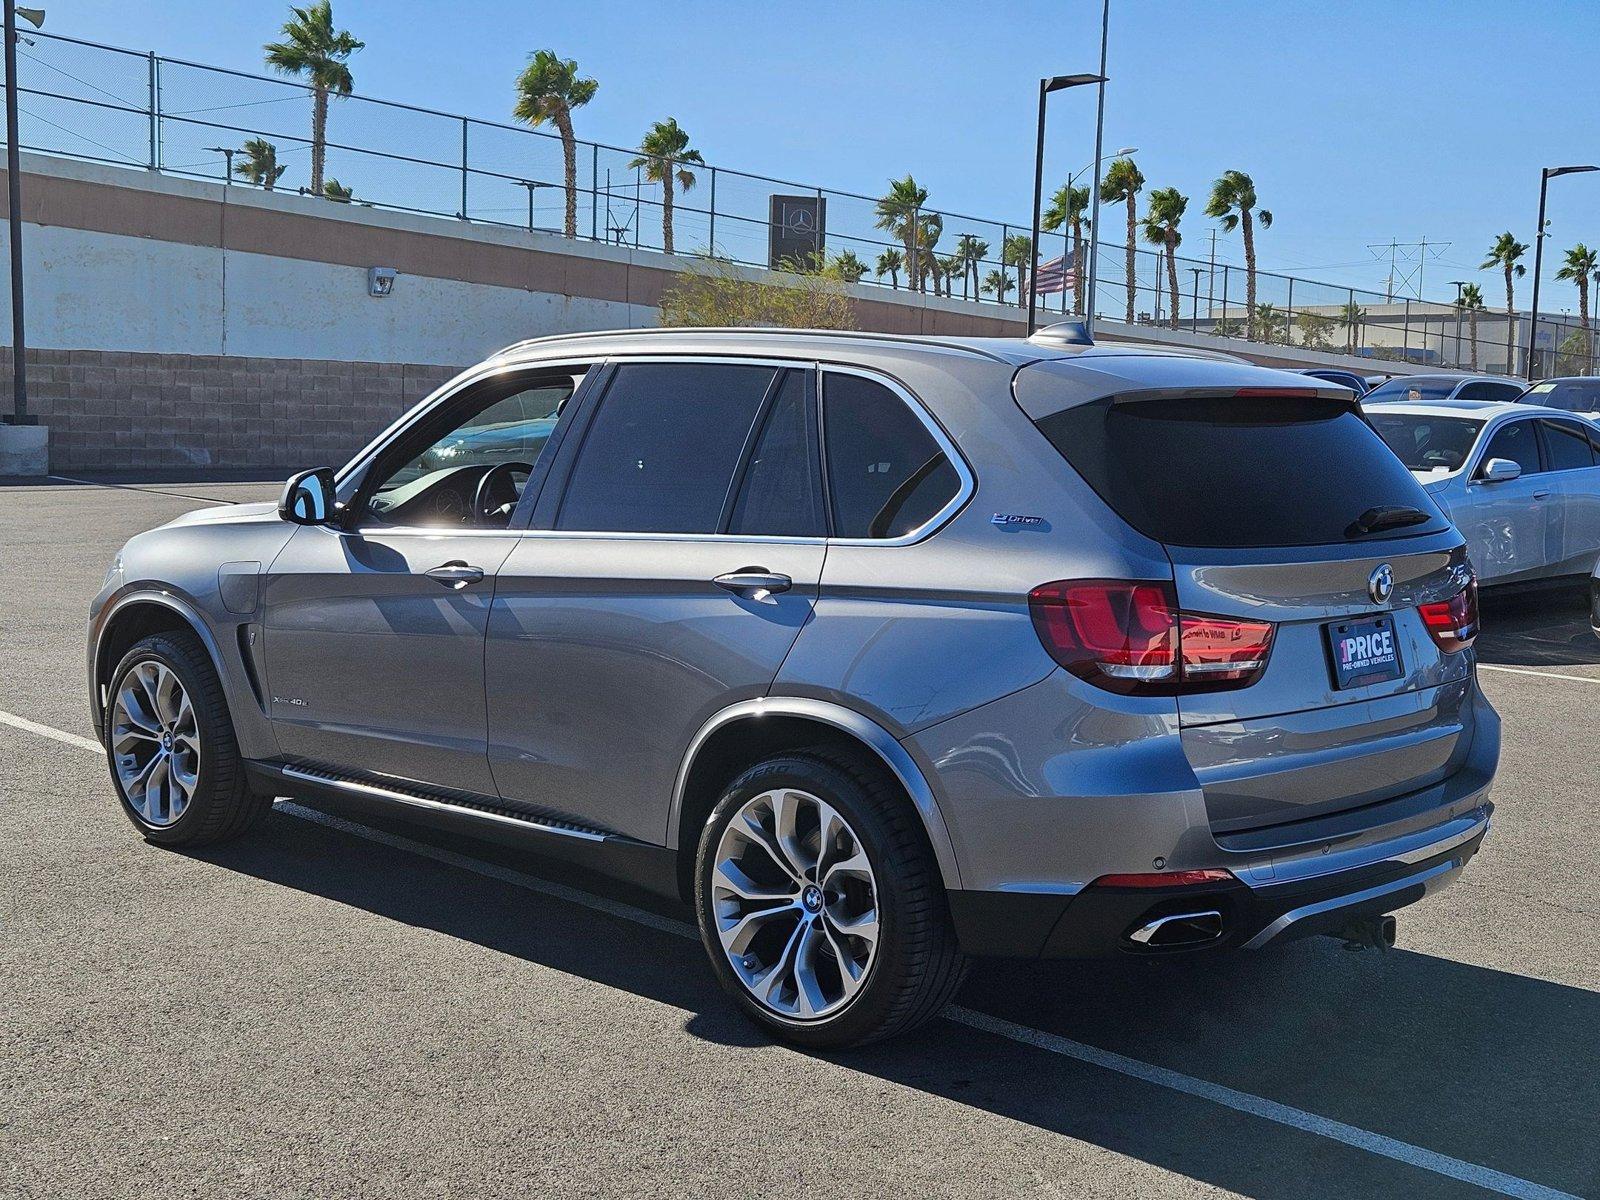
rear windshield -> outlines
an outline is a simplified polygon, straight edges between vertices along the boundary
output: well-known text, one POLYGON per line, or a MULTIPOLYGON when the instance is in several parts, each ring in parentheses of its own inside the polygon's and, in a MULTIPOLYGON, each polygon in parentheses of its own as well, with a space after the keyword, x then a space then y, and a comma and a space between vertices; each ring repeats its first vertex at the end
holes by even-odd
POLYGON ((1040 429, 1097 493, 1130 525, 1162 543, 1197 547, 1256 547, 1328 544, 1435 532, 1448 527, 1420 485, 1348 401, 1277 397, 1183 397, 1119 403, 1099 401, 1066 409, 1037 421, 1040 429), (1404 506, 1429 514, 1427 522, 1361 535, 1351 529, 1364 513, 1383 506, 1404 506))
POLYGON ((1400 377, 1384 382, 1363 397, 1364 403, 1374 403, 1388 401, 1430 401, 1449 398, 1462 381, 1458 378, 1410 378, 1400 377))
POLYGON ((1433 415, 1382 412, 1368 414, 1371 422, 1386 443, 1409 469, 1416 472, 1447 474, 1457 471, 1464 465, 1483 426, 1483 421, 1433 415))
POLYGON ((1570 379, 1544 382, 1534 385, 1520 398, 1522 402, 1539 404, 1572 412, 1587 413, 1600 411, 1600 379, 1570 379))

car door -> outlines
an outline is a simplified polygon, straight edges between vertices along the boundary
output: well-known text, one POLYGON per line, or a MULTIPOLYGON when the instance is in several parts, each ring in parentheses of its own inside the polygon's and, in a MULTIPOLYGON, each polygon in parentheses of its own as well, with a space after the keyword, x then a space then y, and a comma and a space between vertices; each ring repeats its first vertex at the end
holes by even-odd
POLYGON ((1467 541, 1469 556, 1481 582, 1490 584, 1540 576, 1561 553, 1560 529, 1553 524, 1551 500, 1556 487, 1543 467, 1536 420, 1512 417, 1486 431, 1484 447, 1473 466, 1462 500, 1452 503, 1451 516, 1467 541), (1517 462, 1522 472, 1518 478, 1494 483, 1483 478, 1484 466, 1494 458, 1517 462))
POLYGON ((1575 420, 1553 418, 1540 421, 1545 447, 1545 457, 1551 468, 1551 479, 1556 485, 1555 503, 1562 529, 1562 552, 1558 561, 1552 564, 1552 575, 1589 574, 1600 556, 1600 469, 1594 445, 1600 433, 1575 420))
POLYGON ((519 540, 500 573, 488 628, 489 759, 505 801, 535 807, 586 826, 662 842, 676 774, 692 737, 713 714, 727 705, 763 696, 813 609, 826 545, 815 415, 815 370, 808 365, 752 361, 635 360, 616 363, 578 412, 534 513, 533 528, 519 540))
POLYGON ((549 444, 561 407, 575 390, 576 376, 523 370, 493 374, 465 387, 397 436, 365 469, 337 524, 299 528, 264 577, 264 651, 271 716, 281 752, 292 761, 344 774, 395 777, 439 788, 494 796, 486 753, 483 642, 496 573, 517 541, 511 519, 549 444))

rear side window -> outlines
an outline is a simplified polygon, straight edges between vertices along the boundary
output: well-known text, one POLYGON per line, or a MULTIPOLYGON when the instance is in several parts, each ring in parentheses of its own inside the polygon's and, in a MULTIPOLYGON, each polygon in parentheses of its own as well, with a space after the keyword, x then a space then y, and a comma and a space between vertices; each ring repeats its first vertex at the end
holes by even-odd
POLYGON ((1492 401, 1515 401, 1521 394, 1521 388, 1514 384, 1506 384, 1489 381, 1480 381, 1464 385, 1456 395, 1457 399, 1492 401))
POLYGON ((1540 472, 1542 468, 1535 432, 1535 422, 1531 420, 1518 420, 1506 424, 1494 433, 1481 459, 1481 464, 1497 458, 1513 461, 1519 464, 1523 476, 1540 472))
POLYGON ((1588 438, 1581 427, 1566 421, 1542 421, 1551 470, 1557 471, 1592 467, 1595 463, 1594 455, 1588 438))
POLYGON ((798 371, 787 371, 781 380, 753 444, 727 532, 738 535, 793 536, 824 536, 826 529, 816 451, 817 442, 811 409, 806 398, 806 376, 798 371))
POLYGON ((716 531, 748 434, 777 373, 773 367, 677 363, 623 365, 616 370, 578 454, 555 525, 560 530, 708 534, 716 531))
MULTIPOLYGON (((1165 544, 1201 547, 1263 547, 1339 543, 1348 540, 1350 528, 1365 511, 1378 506, 1408 506, 1433 515, 1435 508, 1418 482, 1348 401, 1277 396, 1253 397, 1180 397, 1121 403, 1098 401, 1066 409, 1037 422, 1046 437, 1112 509, 1136 529, 1165 544)), ((1441 517, 1431 516, 1429 522, 1365 536, 1363 541, 1437 531, 1448 527, 1441 517)))
POLYGON ((893 539, 914 532, 935 517, 959 493, 960 481, 957 471, 922 421, 890 388, 858 376, 831 372, 824 374, 823 393, 827 468, 835 537, 893 539))
POLYGON ((1429 401, 1447 398, 1453 393, 1459 381, 1455 378, 1399 377, 1381 384, 1366 395, 1365 400, 1373 403, 1393 401, 1429 401))

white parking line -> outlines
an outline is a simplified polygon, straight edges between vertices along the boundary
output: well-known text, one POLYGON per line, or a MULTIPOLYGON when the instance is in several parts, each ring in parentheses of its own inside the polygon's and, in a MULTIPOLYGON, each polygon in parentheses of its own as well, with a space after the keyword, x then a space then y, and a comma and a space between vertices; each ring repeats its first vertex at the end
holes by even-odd
MULTIPOLYGON (((949 1006, 945 1018, 1007 1040, 1091 1065, 1306 1133, 1312 1134, 1496 1193, 1526 1200, 1580 1200, 1574 1195, 1219 1084, 959 1006, 949 1006)), ((283 814, 505 883, 687 939, 699 941, 694 925, 506 867, 318 811, 290 801, 279 800, 274 807, 283 814)), ((95 741, 0 711, 0 723, 98 753, 102 747, 95 741)))
POLYGON ((1564 680, 1593 684, 1600 684, 1600 677, 1582 676, 1529 668, 1519 668, 1490 664, 1478 663, 1478 669, 1483 670, 1564 680))

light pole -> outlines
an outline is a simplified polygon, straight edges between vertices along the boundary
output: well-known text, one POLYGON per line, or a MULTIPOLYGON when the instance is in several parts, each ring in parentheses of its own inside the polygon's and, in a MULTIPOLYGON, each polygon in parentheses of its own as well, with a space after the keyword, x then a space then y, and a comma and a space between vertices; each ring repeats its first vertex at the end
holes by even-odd
POLYGON ((1026 285, 1029 289, 1028 304, 1027 332, 1030 337, 1035 329, 1036 317, 1038 249, 1045 136, 1046 99, 1050 93, 1092 83, 1105 83, 1103 76, 1088 74, 1076 74, 1039 80, 1038 109, 1036 140, 1036 164, 1031 221, 1030 264, 1026 285))
POLYGON ((1084 331, 1092 337, 1098 274, 1100 168, 1103 157, 1103 139, 1110 0, 1103 0, 1099 72, 1101 80, 1098 88, 1094 168, 1091 201, 1089 260, 1089 277, 1084 331))
POLYGON ((1458 290, 1455 302, 1455 344, 1454 353, 1455 367, 1460 368, 1460 351, 1462 308, 1462 290, 1468 281, 1448 281, 1458 290))
POLYGON ((225 186, 230 186, 233 173, 233 156, 240 151, 236 148, 215 146, 205 148, 210 152, 220 153, 225 158, 225 186))
POLYGON ((1187 268, 1194 277, 1191 332, 1198 333, 1198 289, 1199 279, 1205 268, 1200 267, 1187 268))
POLYGON ((1542 247, 1545 236, 1547 187, 1550 179, 1568 174, 1592 172, 1600 169, 1593 165, 1578 165, 1552 168, 1542 168, 1538 220, 1536 228, 1535 258, 1529 334, 1525 362, 1525 376, 1531 383, 1534 378, 1534 361, 1538 314, 1540 279, 1542 264, 1542 247))
POLYGON ((19 13, 37 28, 42 26, 45 16, 44 10, 16 7, 14 0, 4 0, 4 58, 6 77, 5 91, 9 224, 10 272, 13 335, 13 413, 5 419, 10 424, 26 426, 37 422, 27 414, 26 361, 23 272, 17 66, 16 44, 18 39, 16 20, 19 13))

